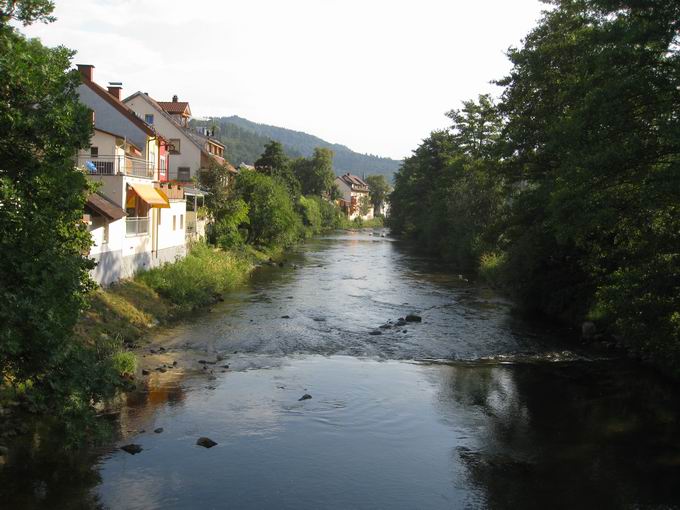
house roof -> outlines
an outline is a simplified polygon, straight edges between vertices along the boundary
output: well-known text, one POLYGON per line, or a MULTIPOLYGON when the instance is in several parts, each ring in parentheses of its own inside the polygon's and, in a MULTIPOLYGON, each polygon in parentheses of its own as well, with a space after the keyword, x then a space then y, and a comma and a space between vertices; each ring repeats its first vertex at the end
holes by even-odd
POLYGON ((112 96, 107 90, 94 82, 82 76, 82 83, 89 88, 112 106, 131 122, 148 135, 154 137, 156 136, 156 132, 133 112, 130 108, 121 101, 112 96))
POLYGON ((222 143, 214 139, 203 137, 197 133, 193 132, 182 126, 162 107, 160 102, 156 101, 152 97, 145 93, 138 91, 124 99, 125 103, 139 96, 146 100, 150 104, 166 118, 170 122, 195 145, 198 147, 205 156, 214 158, 220 163, 226 163, 231 173, 237 173, 236 169, 222 158, 218 156, 209 153, 204 146, 204 141, 202 138, 218 144, 224 147, 222 143))
POLYGON ((191 115, 188 102, 170 101, 157 101, 157 104, 165 111, 171 114, 184 114, 191 115))
POLYGON ((86 207, 99 214, 108 218, 112 221, 120 219, 128 215, 127 213, 104 195, 100 193, 93 193, 87 198, 86 207))
POLYGON ((355 175, 347 173, 338 177, 346 184, 351 187, 361 187, 368 188, 369 186, 363 179, 355 175))

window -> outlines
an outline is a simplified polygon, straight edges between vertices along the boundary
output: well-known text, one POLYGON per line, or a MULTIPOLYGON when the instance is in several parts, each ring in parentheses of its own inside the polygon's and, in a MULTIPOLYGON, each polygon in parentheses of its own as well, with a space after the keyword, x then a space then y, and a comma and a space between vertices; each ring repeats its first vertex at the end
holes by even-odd
POLYGON ((153 125, 154 121, 154 115, 152 114, 145 114, 144 119, 147 124, 152 125, 153 125))
POLYGON ((98 147, 93 146, 91 147, 90 148, 90 154, 92 158, 97 158, 98 156, 98 147))
POLYGON ((177 180, 180 181, 187 182, 191 180, 190 169, 189 167, 178 167, 178 169, 177 180))
POLYGON ((176 215, 173 215, 173 231, 176 230, 176 215))
POLYGON ((166 170, 167 168, 166 157, 161 155, 160 160, 159 175, 164 178, 166 177, 166 170))
POLYGON ((169 141, 171 146, 170 149, 170 153, 173 154, 180 154, 180 139, 170 139, 169 141))
POLYGON ((180 216, 180 230, 184 229, 184 216, 182 213, 180 216))

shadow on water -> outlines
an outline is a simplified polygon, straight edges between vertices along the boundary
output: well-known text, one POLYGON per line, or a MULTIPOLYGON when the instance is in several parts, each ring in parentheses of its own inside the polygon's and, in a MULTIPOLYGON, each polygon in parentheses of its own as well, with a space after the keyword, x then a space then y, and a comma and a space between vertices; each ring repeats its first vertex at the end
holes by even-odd
POLYGON ((575 349, 564 332, 512 315, 510 303, 490 291, 446 272, 446 268, 402 249, 392 240, 359 232, 317 238, 290 255, 284 268, 262 267, 247 286, 231 295, 215 312, 154 339, 173 349, 183 346, 222 356, 232 369, 209 376, 196 367, 165 374, 152 373, 149 390, 128 396, 115 418, 116 443, 101 449, 64 453, 46 426, 10 444, 10 457, 0 457, 0 505, 4 508, 240 508, 341 509, 548 508, 680 508, 680 402, 672 385, 638 366, 619 360, 601 359, 584 349, 575 349), (422 316, 422 323, 396 327, 395 320, 413 311, 422 316), (195 445, 197 436, 209 436, 219 444, 208 451, 195 445), (117 448, 125 443, 140 443, 144 450, 133 457, 117 448), (306 392, 314 398, 297 400, 306 392), (380 335, 369 334, 384 325, 380 335))

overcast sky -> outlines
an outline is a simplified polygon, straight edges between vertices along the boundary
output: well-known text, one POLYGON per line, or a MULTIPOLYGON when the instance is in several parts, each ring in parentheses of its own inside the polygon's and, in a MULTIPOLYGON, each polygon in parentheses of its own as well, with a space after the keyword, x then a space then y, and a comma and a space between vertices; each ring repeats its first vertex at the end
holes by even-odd
POLYGON ((57 21, 49 25, 37 25, 21 30, 51 46, 63 45, 78 51, 73 63, 95 64, 95 81, 105 86, 108 81, 122 81, 124 96, 141 89, 159 100, 169 100, 173 94, 189 101, 194 117, 237 115, 256 121, 308 132, 359 151, 401 159, 409 154, 430 131, 448 125, 443 113, 460 105, 460 101, 484 92, 499 93, 489 81, 503 76, 510 68, 504 50, 519 43, 539 18, 542 5, 538 0, 245 0, 238 1, 166 0, 55 0, 57 21))

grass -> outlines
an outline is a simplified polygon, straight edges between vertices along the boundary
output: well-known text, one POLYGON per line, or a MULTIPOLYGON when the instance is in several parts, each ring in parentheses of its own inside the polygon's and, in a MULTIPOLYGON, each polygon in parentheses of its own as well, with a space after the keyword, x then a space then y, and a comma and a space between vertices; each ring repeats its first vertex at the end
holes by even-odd
POLYGON ((133 344, 158 324, 170 323, 194 311, 207 307, 219 299, 221 295, 242 283, 253 269, 255 261, 269 258, 273 253, 259 251, 249 247, 236 251, 224 251, 200 243, 193 246, 188 255, 179 261, 140 273, 134 279, 121 281, 105 289, 99 289, 91 294, 89 309, 85 312, 76 328, 76 335, 84 341, 103 338, 118 338, 125 344, 133 344))

